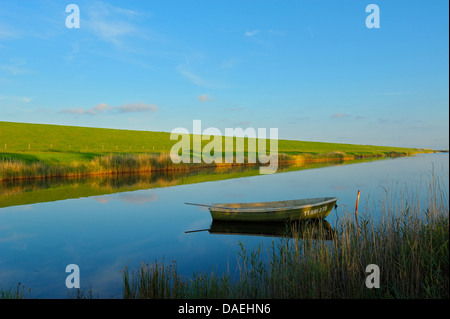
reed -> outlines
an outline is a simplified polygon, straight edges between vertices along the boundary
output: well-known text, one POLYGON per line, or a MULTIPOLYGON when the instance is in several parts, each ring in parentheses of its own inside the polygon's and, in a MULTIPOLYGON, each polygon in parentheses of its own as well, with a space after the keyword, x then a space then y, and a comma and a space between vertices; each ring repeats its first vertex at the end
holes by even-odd
POLYGON ((31 293, 31 289, 27 289, 19 282, 16 288, 10 288, 6 290, 0 290, 0 299, 24 299, 27 293, 31 293))
POLYGON ((306 298, 320 299, 327 298, 393 298, 404 299, 449 298, 449 226, 448 193, 440 187, 441 183, 433 177, 427 186, 427 197, 422 199, 419 192, 410 192, 406 189, 391 191, 387 189, 381 201, 372 207, 365 207, 359 218, 359 235, 352 211, 343 211, 336 225, 336 234, 329 240, 329 235, 318 228, 305 227, 288 229, 290 237, 274 241, 268 248, 261 247, 248 251, 243 244, 239 244, 237 269, 235 275, 228 271, 221 274, 213 271, 200 273, 189 277, 178 274, 175 262, 168 265, 156 261, 151 265, 144 266, 138 271, 124 270, 124 298, 306 298), (367 276, 366 267, 370 264, 376 264, 380 269, 380 288, 367 289, 365 282, 367 276))
MULTIPOLYGON (((175 164, 171 161, 169 153, 111 153, 107 154, 55 153, 54 158, 48 153, 39 154, 42 158, 27 157, 23 154, 14 154, 4 155, 0 154, 0 182, 5 181, 29 179, 39 179, 61 177, 78 177, 100 175, 158 172, 181 171, 202 168, 213 168, 247 166, 249 167, 263 165, 259 163, 248 163, 247 154, 243 163, 186 163, 175 164)), ((297 155, 290 155, 283 153, 278 153, 278 165, 306 165, 314 163, 341 163, 370 158, 379 158, 393 155, 385 155, 369 156, 334 154, 329 153, 313 155, 309 154, 297 155)), ((407 154, 399 153, 394 156, 407 156, 407 154)))
POLYGON ((24 179, 33 179, 63 177, 75 177, 108 174, 122 174, 138 172, 142 173, 154 171, 166 171, 187 170, 187 165, 176 165, 172 163, 168 154, 163 153, 161 154, 109 154, 95 157, 86 161, 80 161, 76 160, 60 163, 47 163, 40 161, 28 163, 22 160, 10 159, 0 159, 0 181, 24 179))

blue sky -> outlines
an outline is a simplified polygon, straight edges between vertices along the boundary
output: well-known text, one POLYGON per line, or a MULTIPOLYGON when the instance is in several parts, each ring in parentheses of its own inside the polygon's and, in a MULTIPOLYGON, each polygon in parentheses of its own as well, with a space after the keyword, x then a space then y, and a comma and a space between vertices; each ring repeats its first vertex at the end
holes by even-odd
POLYGON ((448 0, 427 1, 293 0, 262 1, 250 0, 79 1, 35 0, 13 1, 0 0, 0 121, 7 121, 100 127, 169 132, 179 126, 192 130, 192 120, 201 119, 203 128, 216 127, 223 131, 228 127, 278 128, 280 138, 312 141, 438 148, 449 148, 449 37, 448 0), (371 2, 380 7, 380 29, 368 29, 365 24, 366 16, 365 8, 371 2), (73 3, 80 7, 80 29, 66 28, 66 6, 73 3))

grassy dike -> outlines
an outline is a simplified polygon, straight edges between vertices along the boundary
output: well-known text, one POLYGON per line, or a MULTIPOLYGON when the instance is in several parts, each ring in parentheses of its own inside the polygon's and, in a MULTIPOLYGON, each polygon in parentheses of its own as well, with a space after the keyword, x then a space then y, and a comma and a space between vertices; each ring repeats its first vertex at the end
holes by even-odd
MULTIPOLYGON (((177 141, 170 140, 170 133, 66 126, 4 122, 0 122, 0 180, 58 177, 70 177, 105 174, 118 174, 140 172, 183 170, 208 166, 216 167, 226 164, 207 164, 203 163, 195 164, 173 164, 169 156, 170 149, 177 141)), ((421 149, 377 146, 279 140, 278 145, 279 163, 348 160, 364 158, 395 156, 403 156, 432 151, 421 149)), ((202 141, 202 148, 210 142, 202 141)))

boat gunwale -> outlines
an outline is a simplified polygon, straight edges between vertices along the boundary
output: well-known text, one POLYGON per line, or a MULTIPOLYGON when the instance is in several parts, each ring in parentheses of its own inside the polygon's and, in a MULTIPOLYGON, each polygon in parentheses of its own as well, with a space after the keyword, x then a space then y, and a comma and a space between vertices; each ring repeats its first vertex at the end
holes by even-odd
MULTIPOLYGON (((265 206, 267 207, 250 207, 246 208, 224 207, 219 207, 222 205, 233 205, 237 203, 217 204, 211 204, 212 207, 208 208, 211 212, 230 213, 240 213, 238 212, 249 213, 253 212, 262 213, 270 213, 282 211, 294 210, 314 207, 318 206, 322 206, 336 201, 339 199, 336 197, 323 197, 324 201, 319 202, 310 204, 295 205, 291 206, 277 207, 265 206)), ((281 201, 267 202, 268 203, 274 203, 289 202, 289 200, 285 201, 281 201)), ((308 200, 321 199, 323 198, 310 198, 302 200, 308 200)), ((257 203, 244 203, 247 204, 259 204, 257 203)))

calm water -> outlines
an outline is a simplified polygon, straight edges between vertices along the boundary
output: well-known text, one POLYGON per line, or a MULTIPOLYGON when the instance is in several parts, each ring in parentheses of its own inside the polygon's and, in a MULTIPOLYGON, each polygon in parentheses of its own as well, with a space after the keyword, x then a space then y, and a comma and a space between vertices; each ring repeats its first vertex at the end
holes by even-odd
POLYGON ((135 190, 125 182, 115 179, 113 185, 125 184, 120 193, 105 195, 97 194, 113 192, 111 184, 103 179, 87 187, 74 183, 54 186, 45 184, 47 192, 54 187, 53 195, 42 195, 41 186, 29 184, 1 188, 4 202, 14 206, 0 208, 0 288, 16 287, 19 282, 31 290, 31 298, 67 298, 71 292, 65 286, 66 275, 65 269, 68 264, 77 264, 80 268, 81 288, 91 288, 98 297, 107 298, 120 297, 122 286, 121 270, 126 266, 130 268, 139 267, 142 261, 151 263, 156 260, 176 260, 179 273, 190 275, 195 271, 210 270, 213 266, 220 271, 226 270, 228 264, 232 272, 236 261, 239 241, 249 249, 261 243, 268 245, 277 238, 260 236, 212 234, 208 232, 184 233, 192 230, 209 229, 212 219, 206 209, 184 205, 185 202, 201 203, 271 201, 313 197, 337 196, 340 207, 326 218, 332 226, 345 207, 354 210, 357 191, 361 190, 360 209, 382 198, 385 188, 401 188, 407 186, 409 190, 420 190, 430 179, 432 172, 441 179, 442 185, 448 195, 449 171, 449 154, 431 154, 409 157, 280 173, 273 175, 259 175, 199 183, 173 182, 173 175, 169 178, 160 177, 150 182, 158 188, 135 190), (25 192, 19 200, 5 200, 16 196, 20 189, 25 192), (71 197, 88 196, 90 192, 96 196, 67 199, 71 197), (34 204, 46 200, 53 201, 34 204))

